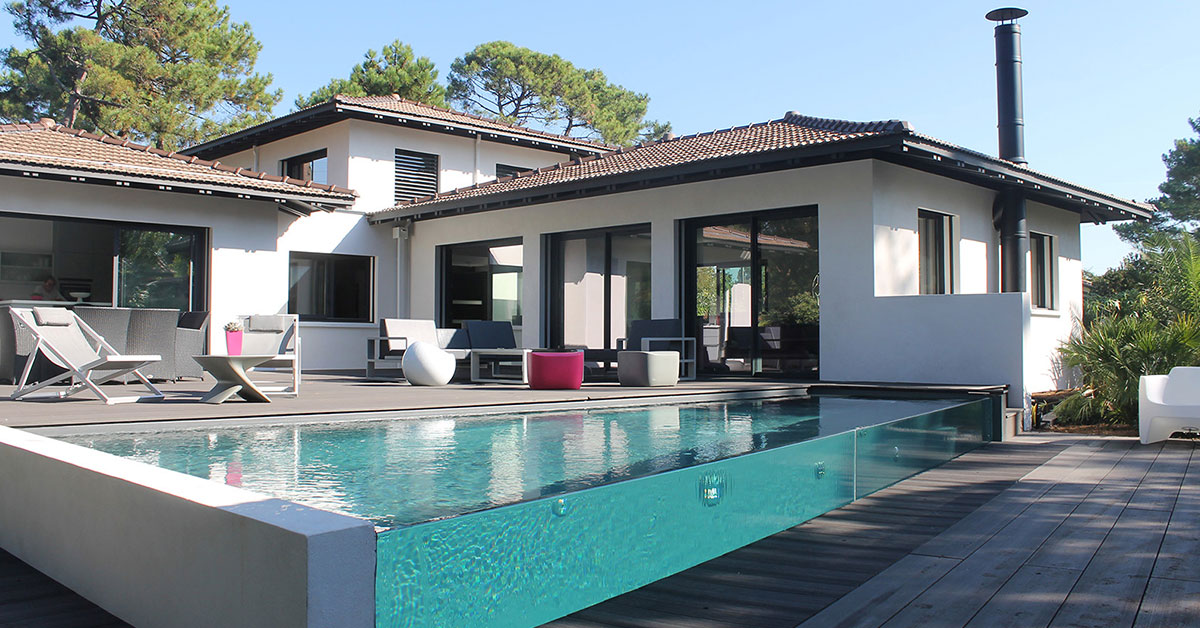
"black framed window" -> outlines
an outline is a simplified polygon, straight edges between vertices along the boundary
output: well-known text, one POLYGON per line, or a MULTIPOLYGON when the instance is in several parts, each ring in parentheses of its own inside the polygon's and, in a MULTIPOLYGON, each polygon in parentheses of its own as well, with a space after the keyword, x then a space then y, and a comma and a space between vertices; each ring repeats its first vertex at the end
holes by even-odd
POLYGON ((919 286, 919 294, 948 294, 953 292, 953 267, 951 235, 952 231, 952 217, 948 215, 926 210, 918 210, 919 286))
POLYGON ((373 258, 368 256, 298 252, 291 252, 289 262, 289 290, 288 313, 300 315, 302 321, 372 322, 373 258))
POLYGON ((521 238, 439 246, 439 268, 441 303, 439 324, 443 327, 459 328, 467 320, 509 321, 518 329, 522 324, 521 296, 523 281, 523 246, 521 238))
POLYGON ((1031 283, 1030 290, 1031 304, 1034 308, 1047 309, 1055 309, 1056 265, 1055 238, 1049 235, 1031 232, 1029 243, 1031 262, 1031 283))
POLYGON ((436 194, 439 188, 439 155, 399 149, 395 149, 394 166, 395 179, 394 184, 394 200, 398 203, 436 194))
POLYGON ((282 161, 281 174, 293 178, 308 180, 324 184, 328 184, 327 152, 325 148, 312 152, 286 159, 282 161))
POLYGON ((496 177, 501 178, 509 176, 514 176, 521 172, 529 171, 533 168, 496 163, 496 177))

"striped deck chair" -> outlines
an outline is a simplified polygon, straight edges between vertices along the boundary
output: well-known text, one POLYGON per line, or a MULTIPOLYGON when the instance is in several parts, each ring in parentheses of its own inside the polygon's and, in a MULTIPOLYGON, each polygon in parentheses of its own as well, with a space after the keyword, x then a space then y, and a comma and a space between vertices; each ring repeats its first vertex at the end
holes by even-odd
POLYGON ((10 395, 10 399, 64 398, 85 390, 90 390, 108 405, 120 403, 163 399, 163 394, 137 369, 162 359, 157 355, 121 355, 73 312, 64 308, 43 307, 25 308, 12 307, 11 312, 16 329, 27 329, 35 339, 35 347, 30 352, 17 387, 10 395), (150 391, 149 395, 121 397, 112 397, 102 391, 100 384, 131 374, 150 391), (29 386, 28 379, 33 364, 39 352, 67 372, 29 386), (60 392, 32 394, 45 387, 68 379, 72 380, 66 390, 60 392))

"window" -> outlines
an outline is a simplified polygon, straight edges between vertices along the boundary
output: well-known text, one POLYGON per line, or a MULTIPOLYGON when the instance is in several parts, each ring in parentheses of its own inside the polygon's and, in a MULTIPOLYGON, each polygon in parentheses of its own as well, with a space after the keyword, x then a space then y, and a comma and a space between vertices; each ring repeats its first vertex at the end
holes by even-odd
POLYGON ((1034 308, 1047 309, 1055 309, 1056 259, 1055 240, 1053 236, 1030 232, 1031 284, 1030 289, 1031 303, 1034 308))
POLYGON ((281 174, 288 177, 313 181, 317 183, 328 184, 327 159, 327 153, 326 148, 313 152, 283 160, 281 174))
POLYGON ((395 149, 395 202, 399 203, 435 194, 438 190, 439 160, 438 155, 395 149))
POLYGON ((952 272, 953 264, 951 240, 952 224, 952 216, 925 210, 918 210, 919 286, 919 294, 947 294, 953 292, 953 277, 952 272))
POLYGON ((371 322, 373 274, 373 258, 365 256, 292 252, 290 256, 288 313, 300 315, 302 321, 371 322))
POLYGON ((508 176, 514 176, 521 172, 529 171, 533 169, 526 167, 509 165, 497 163, 496 166, 496 178, 502 178, 508 176))
POLYGON ((462 321, 477 320, 510 321, 516 328, 522 324, 521 303, 523 260, 523 247, 520 238, 441 247, 441 281, 442 301, 441 322, 444 327, 461 327, 462 321))

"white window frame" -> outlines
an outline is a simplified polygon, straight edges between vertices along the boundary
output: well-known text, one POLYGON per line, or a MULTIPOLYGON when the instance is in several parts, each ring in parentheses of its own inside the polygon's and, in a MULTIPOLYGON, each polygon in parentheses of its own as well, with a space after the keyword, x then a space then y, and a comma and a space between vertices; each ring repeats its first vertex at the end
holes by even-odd
POLYGON ((1057 236, 1040 232, 1030 231, 1029 249, 1030 299, 1032 309, 1047 311, 1056 311, 1059 305, 1058 292, 1059 284, 1058 261, 1058 240, 1057 236), (1041 239, 1045 242, 1040 260, 1034 246, 1035 239, 1041 239), (1041 281, 1041 294, 1035 293, 1035 286, 1039 277, 1041 281))
POLYGON ((944 212, 921 207, 917 207, 917 234, 918 238, 917 255, 917 281, 919 294, 954 294, 960 291, 958 265, 959 252, 958 241, 959 229, 958 216, 944 212), (943 290, 935 292, 925 291, 922 285, 923 268, 922 263, 922 248, 920 242, 920 225, 922 217, 934 217, 942 220, 942 240, 940 248, 943 263, 942 274, 942 280, 943 290))

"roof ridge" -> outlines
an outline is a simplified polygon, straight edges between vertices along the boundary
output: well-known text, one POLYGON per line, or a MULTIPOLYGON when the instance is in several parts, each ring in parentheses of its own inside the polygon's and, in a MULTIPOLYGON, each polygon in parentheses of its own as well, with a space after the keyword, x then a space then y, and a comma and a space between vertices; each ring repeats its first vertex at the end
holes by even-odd
POLYGON ((788 111, 781 121, 811 128, 846 133, 887 133, 912 132, 912 126, 906 121, 896 119, 879 121, 857 121, 809 116, 801 114, 797 111, 788 111))
POLYGON ((59 124, 50 126, 40 123, 19 123, 15 125, 0 125, 0 130, 4 130, 8 126, 28 127, 15 130, 33 130, 54 131, 77 137, 175 160, 250 179, 280 182, 303 188, 315 188, 326 192, 359 196, 354 190, 331 184, 324 184, 284 177, 278 177, 263 172, 229 166, 216 161, 208 161, 192 156, 187 156, 132 141, 126 138, 111 136, 107 134, 101 135, 59 124))
POLYGON ((613 146, 599 141, 573 137, 530 128, 476 114, 438 106, 402 97, 394 93, 386 96, 351 96, 343 94, 338 94, 333 97, 330 102, 352 105, 371 105, 364 103, 357 103, 346 100, 351 98, 366 99, 379 99, 385 102, 389 100, 427 108, 432 110, 461 116, 493 124, 501 125, 514 130, 532 134, 599 148, 613 148, 613 146))

